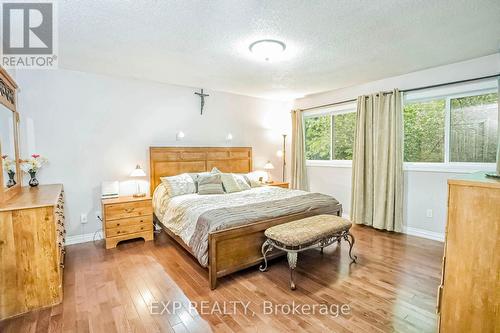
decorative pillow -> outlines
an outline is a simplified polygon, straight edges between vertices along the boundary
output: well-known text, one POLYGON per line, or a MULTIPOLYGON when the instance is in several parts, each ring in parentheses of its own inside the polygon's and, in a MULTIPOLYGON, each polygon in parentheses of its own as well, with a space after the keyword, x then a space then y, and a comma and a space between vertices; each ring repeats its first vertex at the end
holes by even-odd
POLYGON ((214 174, 212 175, 202 175, 198 177, 198 194, 202 195, 211 194, 224 194, 224 191, 220 174, 214 174))
POLYGON ((170 197, 172 197, 180 195, 196 193, 196 189, 195 184, 192 177, 189 174, 185 173, 180 175, 168 177, 162 177, 160 178, 162 182, 165 186, 167 192, 170 197))
POLYGON ((246 179, 244 175, 240 174, 233 174, 234 178, 235 178, 237 183, 241 190, 250 190, 251 188, 250 184, 249 183, 246 179))
POLYGON ((226 173, 222 173, 221 176, 222 181, 225 192, 228 193, 238 192, 242 191, 242 190, 239 185, 233 174, 226 173))

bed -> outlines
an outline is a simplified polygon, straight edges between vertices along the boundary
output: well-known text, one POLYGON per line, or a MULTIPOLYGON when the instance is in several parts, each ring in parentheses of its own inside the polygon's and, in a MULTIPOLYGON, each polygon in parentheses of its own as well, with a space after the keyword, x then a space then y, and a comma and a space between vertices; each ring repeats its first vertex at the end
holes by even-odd
MULTIPOLYGON (((259 263, 262 261, 261 246, 265 239, 264 230, 272 226, 310 216, 321 214, 341 215, 342 207, 334 198, 325 195, 275 187, 260 187, 245 191, 230 194, 210 195, 187 194, 170 198, 161 191, 161 177, 172 176, 184 173, 208 172, 215 167, 222 172, 235 173, 248 173, 252 171, 252 149, 248 147, 150 147, 150 165, 151 189, 155 219, 165 232, 190 253, 203 267, 208 267, 210 289, 216 289, 217 279, 232 273, 259 263)), ((274 256, 283 255, 277 251, 274 256)))

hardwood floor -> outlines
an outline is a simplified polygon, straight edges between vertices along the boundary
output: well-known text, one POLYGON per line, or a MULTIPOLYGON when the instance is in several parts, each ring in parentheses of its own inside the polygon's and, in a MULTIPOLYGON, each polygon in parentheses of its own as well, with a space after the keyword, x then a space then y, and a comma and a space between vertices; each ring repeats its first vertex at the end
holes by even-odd
POLYGON ((317 250, 310 250, 300 254, 296 276, 297 290, 289 290, 289 273, 286 260, 282 258, 271 261, 268 272, 262 273, 254 267, 221 279, 216 290, 210 292, 206 271, 183 249, 163 233, 155 236, 155 240, 145 243, 141 240, 126 242, 111 250, 105 250, 103 241, 67 246, 63 304, 0 322, 0 332, 205 332, 209 331, 226 332, 296 332, 300 331, 321 332, 434 332, 436 328, 435 304, 437 288, 439 284, 443 243, 400 234, 377 231, 368 227, 356 226, 351 229, 356 238, 354 252, 358 257, 358 264, 349 264, 347 243, 343 242, 340 249, 335 244, 325 249, 324 256, 317 250), (270 305, 291 304, 300 305, 299 313, 284 314, 292 308, 284 306, 278 314, 265 314, 270 305), (335 305, 343 306, 346 314, 335 315, 335 305), (329 315, 317 310, 321 306, 330 306, 329 315), (240 301, 234 314, 231 301, 240 301), (191 310, 189 302, 196 302, 198 311, 191 310), (211 309, 220 310, 212 314, 204 314, 211 309), (224 300, 227 312, 221 314, 224 300), (168 305, 163 314, 150 314, 164 311, 163 305, 168 305), (306 311, 316 305, 316 312, 306 311))

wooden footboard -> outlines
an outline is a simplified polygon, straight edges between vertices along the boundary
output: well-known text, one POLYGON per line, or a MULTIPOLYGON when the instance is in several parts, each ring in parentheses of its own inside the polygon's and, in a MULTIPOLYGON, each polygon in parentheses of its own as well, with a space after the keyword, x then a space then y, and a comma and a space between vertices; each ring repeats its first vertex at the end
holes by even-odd
MULTIPOLYGON (((329 214, 341 216, 342 211, 341 206, 332 208, 329 212, 322 209, 320 212, 314 210, 307 212, 289 215, 273 219, 256 222, 251 224, 215 232, 209 234, 209 285, 212 290, 216 288, 217 284, 217 279, 232 273, 260 263, 263 259, 261 251, 261 246, 265 240, 264 231, 268 228, 280 224, 319 214, 329 214)), ((277 251, 267 258, 272 258, 284 254, 277 251)))

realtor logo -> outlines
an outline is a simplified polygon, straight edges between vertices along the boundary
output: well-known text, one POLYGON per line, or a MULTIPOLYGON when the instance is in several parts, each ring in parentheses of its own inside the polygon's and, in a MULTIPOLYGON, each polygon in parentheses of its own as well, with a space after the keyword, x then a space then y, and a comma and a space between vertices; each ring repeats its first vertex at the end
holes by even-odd
POLYGON ((57 63, 57 57, 55 53, 55 3, 49 2, 4 2, 2 5, 2 66, 9 68, 55 68, 57 63))

